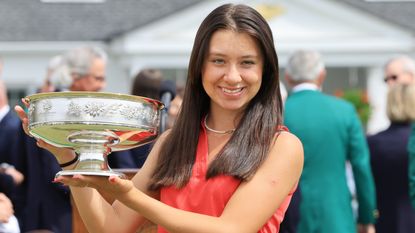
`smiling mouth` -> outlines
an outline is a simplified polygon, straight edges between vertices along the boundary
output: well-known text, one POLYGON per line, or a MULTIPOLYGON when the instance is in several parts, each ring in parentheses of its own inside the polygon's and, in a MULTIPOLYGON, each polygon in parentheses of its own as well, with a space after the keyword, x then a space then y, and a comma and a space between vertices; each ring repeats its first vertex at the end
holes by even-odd
POLYGON ((244 89, 242 88, 232 89, 222 88, 222 91, 228 94, 235 94, 240 92, 244 89))

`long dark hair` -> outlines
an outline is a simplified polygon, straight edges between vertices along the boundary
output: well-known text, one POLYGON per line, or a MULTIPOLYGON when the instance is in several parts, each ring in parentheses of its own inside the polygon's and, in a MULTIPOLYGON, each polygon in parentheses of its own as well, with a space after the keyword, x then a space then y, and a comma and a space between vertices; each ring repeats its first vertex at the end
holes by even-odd
POLYGON ((282 124, 282 100, 279 87, 278 66, 278 61, 275 49, 271 30, 265 19, 254 8, 244 5, 225 4, 215 9, 207 16, 198 29, 190 58, 186 87, 180 113, 170 133, 166 138, 161 148, 156 169, 153 174, 150 184, 150 190, 156 190, 161 187, 173 185, 180 187, 186 185, 191 176, 194 162, 202 118, 209 112, 210 100, 202 85, 202 68, 209 49, 209 44, 213 33, 220 29, 225 29, 248 34, 255 39, 262 53, 264 62, 262 82, 259 92, 249 103, 236 130, 229 141, 208 168, 207 179, 222 174, 233 176, 244 181, 253 176, 266 157, 278 126, 282 124))

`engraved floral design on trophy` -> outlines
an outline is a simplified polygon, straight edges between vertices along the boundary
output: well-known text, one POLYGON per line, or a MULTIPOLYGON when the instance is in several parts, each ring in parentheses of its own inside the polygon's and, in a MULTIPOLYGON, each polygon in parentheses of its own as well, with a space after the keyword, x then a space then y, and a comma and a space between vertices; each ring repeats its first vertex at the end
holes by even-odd
POLYGON ((82 111, 82 107, 78 104, 73 102, 74 101, 70 101, 69 105, 68 106, 68 110, 67 114, 69 115, 80 116, 82 111))
POLYGON ((93 117, 96 117, 102 115, 104 112, 105 114, 105 104, 100 102, 88 102, 84 107, 84 112, 93 117))
POLYGON ((52 108, 52 104, 50 100, 44 100, 40 103, 42 103, 41 106, 42 113, 48 113, 52 108))
POLYGON ((112 104, 107 107, 106 110, 106 114, 111 115, 116 115, 120 114, 121 108, 122 110, 125 106, 124 104, 116 103, 117 104, 112 104))
POLYGON ((125 105, 121 108, 120 113, 125 119, 129 120, 134 119, 138 119, 139 115, 140 117, 141 111, 142 111, 140 107, 133 107, 125 105))

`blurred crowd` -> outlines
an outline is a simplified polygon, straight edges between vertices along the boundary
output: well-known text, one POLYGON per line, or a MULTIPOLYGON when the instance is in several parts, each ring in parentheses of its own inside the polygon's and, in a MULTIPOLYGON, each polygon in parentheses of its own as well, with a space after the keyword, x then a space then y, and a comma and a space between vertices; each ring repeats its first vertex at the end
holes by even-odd
MULTIPOLYGON (((331 76, 326 70, 323 57, 317 51, 298 50, 289 57, 284 76, 287 87, 280 83, 284 104, 284 125, 302 141, 304 148, 304 168, 298 188, 288 209, 280 232, 293 233, 373 232, 396 233, 415 232, 415 126, 410 127, 415 118, 415 63, 411 57, 403 55, 392 58, 385 63, 383 78, 388 87, 387 115, 391 125, 385 130, 374 135, 367 136, 352 104, 322 92, 323 82, 331 76)), ((66 233, 73 232, 72 208, 69 188, 52 182, 61 168, 51 153, 36 146, 36 140, 23 132, 19 118, 15 114, 7 99, 7 89, 1 78, 2 64, 0 60, 0 232, 51 232, 66 233)), ((84 91, 99 92, 105 88, 107 59, 105 51, 99 48, 87 46, 73 49, 50 59, 43 85, 38 88, 38 92, 84 91)), ((165 106, 161 118, 160 133, 172 127, 180 111, 184 87, 164 78, 161 69, 147 68, 139 71, 133 79, 130 94, 160 100, 165 106)), ((111 153, 108 157, 109 167, 116 169, 140 169, 152 147, 150 143, 134 149, 111 153)))
MULTIPOLYGON (((22 130, 20 121, 13 110, 13 106, 9 106, 6 86, 0 77, 0 229, 0 233, 19 232, 47 232, 68 233, 73 232, 72 208, 69 188, 52 182, 55 176, 61 169, 58 163, 51 153, 37 146, 35 139, 25 134, 22 130)), ((46 75, 43 85, 38 88, 38 93, 70 91, 81 91, 98 92, 104 90, 106 83, 106 75, 107 55, 103 49, 96 47, 87 46, 76 48, 51 58, 46 68, 46 75)), ((166 107, 161 113, 165 120, 164 127, 159 130, 164 131, 173 125, 175 117, 178 113, 183 95, 183 87, 177 85, 173 82, 164 79, 160 70, 149 68, 140 71, 133 79, 130 94, 159 100, 164 99, 166 107)), ((109 167, 116 169, 137 169, 142 166, 153 144, 147 144, 140 147, 126 151, 115 152, 108 156, 109 167)), ((0 63, 0 71, 3 64, 0 63)))

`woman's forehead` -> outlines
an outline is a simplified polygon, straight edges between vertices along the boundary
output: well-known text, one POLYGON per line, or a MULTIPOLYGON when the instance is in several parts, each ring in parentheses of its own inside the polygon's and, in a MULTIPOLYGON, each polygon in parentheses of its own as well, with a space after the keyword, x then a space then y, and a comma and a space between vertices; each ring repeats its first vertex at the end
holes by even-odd
POLYGON ((256 41, 252 36, 247 33, 242 32, 238 32, 231 30, 218 30, 212 35, 209 46, 208 54, 223 55, 230 55, 227 53, 236 52, 240 55, 238 56, 251 57, 255 57, 260 55, 260 51, 256 41))

